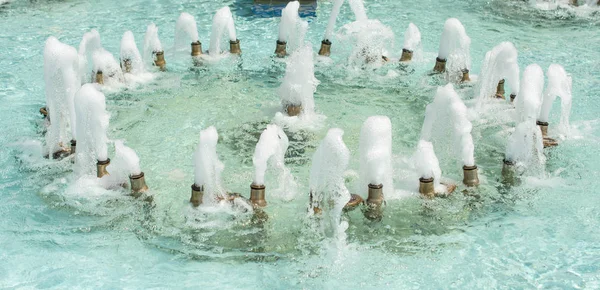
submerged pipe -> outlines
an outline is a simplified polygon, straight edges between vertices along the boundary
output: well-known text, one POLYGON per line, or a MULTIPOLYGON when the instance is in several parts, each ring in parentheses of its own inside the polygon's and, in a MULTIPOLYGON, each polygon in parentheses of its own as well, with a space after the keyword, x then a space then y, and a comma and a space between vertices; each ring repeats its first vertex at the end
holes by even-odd
POLYGON ((277 40, 276 44, 276 48, 275 52, 276 56, 282 58, 286 56, 287 52, 286 53, 286 48, 287 42, 283 41, 277 40))
POLYGON ((152 53, 155 55, 154 65, 158 67, 161 71, 165 71, 166 67, 166 62, 164 58, 164 51, 157 51, 152 53))
POLYGON ((471 187, 479 185, 478 171, 478 167, 476 165, 470 166, 465 166, 467 165, 463 166, 463 182, 466 186, 471 187))
POLYGON ((325 40, 322 40, 320 49, 318 53, 318 54, 322 56, 330 56, 330 54, 331 42, 327 39, 323 39, 325 40))
POLYGON ((422 176, 419 180, 420 184, 419 189, 419 193, 424 197, 430 199, 434 198, 435 194, 434 183, 434 178, 422 178, 422 176))
POLYGON ((131 187, 131 193, 134 197, 138 197, 148 190, 148 187, 145 181, 144 174, 144 172, 139 173, 141 174, 135 175, 131 175, 129 176, 131 187))
POLYGON ((98 70, 96 73, 96 75, 95 79, 96 83, 101 84, 101 85, 104 84, 103 74, 102 71, 98 70))
POLYGON ((237 39, 234 41, 230 41, 230 53, 232 54, 236 54, 240 55, 241 54, 240 41, 241 40, 237 39))
POLYGON ((200 41, 196 41, 191 43, 191 56, 196 57, 202 55, 202 46, 200 41))
POLYGON ((198 207, 201 203, 202 205, 203 193, 203 187, 201 186, 199 186, 194 183, 191 187, 192 192, 191 193, 190 202, 194 207, 198 207))
POLYGON ((286 106, 286 112, 290 117, 293 116, 299 116, 302 111, 302 105, 293 105, 291 104, 286 106))
POLYGON ((434 72, 441 73, 445 72, 446 63, 447 61, 446 59, 442 59, 438 57, 436 57, 436 63, 433 69, 434 72))
POLYGON ((383 192, 382 190, 383 186, 382 184, 373 185, 375 184, 368 184, 368 197, 366 201, 366 208, 364 212, 365 217, 370 220, 378 221, 382 219, 383 214, 383 210, 382 206, 384 201, 383 192))
POLYGON ((505 88, 504 90, 505 79, 501 79, 498 83, 496 92, 495 97, 498 98, 504 99, 505 97, 505 88))
POLYGON ((252 183, 250 187, 251 188, 250 197, 250 201, 254 207, 264 207, 268 204, 267 203, 265 199, 265 185, 258 184, 252 183))
POLYGON ((413 51, 405 48, 402 49, 402 54, 400 60, 400 62, 407 62, 412 60, 413 55, 413 51))
POLYGON ((101 178, 106 175, 110 175, 109 174, 106 169, 106 168, 110 163, 110 158, 105 159, 107 160, 102 161, 98 160, 97 163, 97 177, 100 178, 101 178))
POLYGON ((462 83, 467 82, 471 81, 470 80, 469 71, 469 69, 463 69, 462 72, 462 78, 460 82, 462 83))

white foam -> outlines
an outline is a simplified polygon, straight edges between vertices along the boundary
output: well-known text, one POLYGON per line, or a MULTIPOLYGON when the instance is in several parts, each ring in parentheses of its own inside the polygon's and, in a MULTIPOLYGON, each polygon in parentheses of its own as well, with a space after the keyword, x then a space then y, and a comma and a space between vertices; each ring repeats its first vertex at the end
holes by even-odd
POLYGON ((92 58, 93 58, 94 70, 96 72, 100 71, 103 73, 103 77, 104 85, 111 86, 117 86, 124 81, 123 73, 118 62, 115 59, 111 53, 104 49, 100 48, 93 53, 92 58))

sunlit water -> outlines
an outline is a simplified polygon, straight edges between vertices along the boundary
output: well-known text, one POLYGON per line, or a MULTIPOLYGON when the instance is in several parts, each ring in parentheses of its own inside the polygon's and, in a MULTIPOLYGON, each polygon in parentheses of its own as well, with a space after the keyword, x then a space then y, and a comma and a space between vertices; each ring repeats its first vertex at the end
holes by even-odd
MULTIPOLYGON (((188 203, 193 176, 193 154, 201 130, 213 124, 219 132, 218 153, 225 166, 223 183, 228 190, 248 196, 253 172, 251 157, 259 135, 280 108, 277 91, 286 68, 281 61, 272 59, 280 19, 254 15, 252 1, 12 1, 0 6, 0 145, 0 287, 49 288, 180 288, 184 287, 289 289, 358 288, 432 289, 535 288, 600 288, 600 195, 600 121, 598 117, 600 90, 600 12, 582 9, 537 10, 520 1, 365 1, 368 16, 390 26, 396 35, 390 57, 400 57, 404 30, 413 21, 423 35, 423 57, 404 68, 393 62, 375 71, 348 68, 349 45, 333 39, 331 65, 318 62, 314 73, 321 82, 315 94, 315 112, 327 117, 321 127, 308 134, 292 136, 286 160, 298 184, 298 194, 291 202, 276 198, 277 181, 273 173, 267 173, 268 222, 261 226, 249 224, 249 216, 217 208, 193 210, 188 203), (358 209, 348 215, 347 237, 319 232, 306 217, 310 158, 329 127, 345 129, 344 140, 352 153, 349 169, 359 172, 358 140, 362 123, 371 115, 389 115, 393 126, 394 179, 398 190, 416 180, 405 180, 410 171, 405 162, 416 149, 425 110, 442 81, 428 75, 433 66, 444 21, 451 16, 460 19, 471 38, 472 75, 478 75, 485 52, 504 40, 513 42, 519 52, 519 67, 538 62, 545 70, 552 63, 561 63, 573 78, 573 108, 571 117, 574 133, 555 148, 544 150, 548 160, 544 171, 524 181, 522 187, 502 188, 499 182, 502 157, 513 124, 510 105, 497 103, 473 120, 476 161, 480 169, 481 186, 470 197, 462 194, 463 187, 449 198, 426 202, 417 197, 388 201, 381 223, 369 223, 358 209), (138 154, 155 202, 149 204, 126 196, 127 190, 107 191, 73 178, 70 160, 52 161, 42 158, 43 120, 37 110, 45 104, 42 47, 50 35, 76 47, 84 33, 95 27, 100 32, 103 46, 118 58, 119 41, 125 30, 132 30, 140 49, 147 24, 155 22, 166 53, 168 72, 158 73, 154 82, 107 94, 107 109, 111 115, 109 139, 124 139, 138 154), (232 10, 243 53, 241 60, 226 59, 216 66, 192 68, 191 60, 170 55, 177 16, 184 11, 194 15, 204 49, 208 48, 213 13, 227 4, 232 10)), ((306 37, 317 52, 333 3, 319 0, 306 37)), ((463 173, 448 149, 437 152, 444 176, 460 183, 463 173)), ((477 92, 469 87, 457 87, 460 97, 473 109, 477 92)), ((339 15, 337 28, 355 18, 346 4, 339 15)), ((347 173, 348 188, 366 198, 366 189, 355 188, 356 174, 347 173)), ((550 114, 550 133, 559 120, 559 105, 550 114)))

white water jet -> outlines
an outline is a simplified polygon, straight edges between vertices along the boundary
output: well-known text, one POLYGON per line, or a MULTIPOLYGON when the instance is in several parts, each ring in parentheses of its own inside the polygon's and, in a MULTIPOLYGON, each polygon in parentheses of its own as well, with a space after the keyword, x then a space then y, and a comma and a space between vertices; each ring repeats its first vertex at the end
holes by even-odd
POLYGON ((349 64, 354 67, 363 67, 367 65, 374 67, 378 67, 384 64, 383 57, 387 52, 387 47, 393 45, 394 39, 394 34, 391 28, 382 24, 379 20, 365 19, 344 25, 340 30, 339 36, 340 40, 345 41, 354 46, 349 58, 349 64))
POLYGON ((126 66, 126 60, 129 60, 131 68, 130 74, 137 74, 144 73, 144 66, 142 58, 140 53, 137 47, 133 33, 130 31, 126 31, 122 37, 120 51, 120 58, 121 66, 124 70, 126 66))
POLYGON ((225 195, 225 191, 222 186, 221 179, 221 174, 224 168, 224 164, 219 160, 216 149, 218 138, 218 132, 214 126, 211 126, 200 132, 200 142, 194 154, 194 163, 195 169, 194 184, 204 189, 204 202, 210 203, 215 201, 217 197, 225 195))
POLYGON ((344 2, 344 0, 334 0, 333 5, 332 11, 329 18, 326 30, 325 31, 323 39, 326 40, 331 40, 332 35, 335 28, 335 24, 341 8, 344 2))
POLYGON ((77 137, 76 166, 78 175, 95 175, 97 161, 106 161, 108 157, 107 141, 108 143, 107 131, 109 124, 109 115, 106 109, 105 95, 97 89, 97 85, 93 84, 84 84, 75 96, 75 101, 77 117, 77 137))
POLYGON ((162 45, 158 36, 158 27, 153 23, 148 25, 144 39, 143 53, 142 58, 143 56, 143 61, 146 66, 151 66, 154 62, 154 53, 164 51, 162 45))
POLYGON ((142 174, 139 157, 136 152, 131 148, 125 145, 122 140, 115 140, 114 144, 115 148, 115 155, 106 169, 111 174, 102 177, 101 180, 104 188, 115 188, 123 185, 129 183, 129 176, 134 176, 142 174))
POLYGON ((470 46, 471 41, 462 23, 457 18, 448 18, 445 23, 443 32, 441 36, 438 55, 438 59, 446 59, 446 71, 449 75, 451 79, 458 79, 459 81, 462 76, 462 69, 471 69, 470 46))
POLYGON ((544 83, 544 78, 543 71, 540 66, 536 64, 533 64, 526 67, 524 71, 518 95, 515 100, 515 104, 517 115, 517 123, 534 120, 532 121, 535 122, 540 113, 544 83))
POLYGON ((79 71, 81 82, 81 84, 88 83, 92 78, 90 73, 93 69, 91 65, 92 61, 92 56, 97 50, 102 49, 99 32, 93 28, 91 31, 84 33, 84 34, 80 43, 78 52, 79 56, 79 71))
POLYGON ((548 84, 544 94, 541 110, 538 120, 544 122, 548 122, 550 112, 553 103, 557 96, 561 98, 561 114, 559 127, 561 132, 567 136, 570 132, 570 126, 569 121, 572 102, 572 80, 561 65, 555 64, 551 64, 547 70, 548 84))
POLYGON ((356 21, 364 21, 368 19, 366 12, 366 9, 365 9, 363 0, 348 0, 348 1, 350 5, 351 9, 355 15, 356 19, 356 21))
POLYGON ((103 73, 103 79, 105 85, 115 85, 124 81, 123 73, 119 64, 115 59, 112 54, 103 48, 100 48, 93 53, 94 72, 99 72, 99 71, 103 73))
POLYGON ((193 16, 187 13, 182 12, 176 22, 175 34, 175 38, 174 51, 189 51, 191 42, 199 41, 199 37, 196 22, 193 16))
POLYGON ((296 185, 290 171, 285 165, 284 157, 289 145, 289 141, 287 136, 279 126, 271 124, 261 133, 260 138, 256 146, 253 158, 253 163, 255 171, 253 183, 259 185, 265 185, 265 175, 267 168, 267 164, 269 161, 271 165, 278 173, 279 188, 275 192, 282 198, 286 200, 292 199, 296 193, 296 185))
POLYGON ((453 154, 461 159, 463 166, 475 166, 474 155, 474 146, 471 133, 472 129, 472 123, 468 120, 467 108, 462 100, 455 91, 452 84, 448 84, 443 87, 438 87, 436 94, 432 103, 428 105, 426 109, 425 118, 421 133, 421 139, 425 141, 434 142, 437 144, 448 144, 450 140, 443 140, 442 138, 448 136, 449 132, 453 137, 452 150, 453 154))
POLYGON ((76 139, 77 134, 76 129, 76 116, 74 100, 74 96, 80 86, 79 69, 79 57, 77 51, 72 47, 61 42, 52 36, 47 39, 44 49, 44 76, 46 100, 46 105, 49 116, 50 124, 46 136, 46 152, 52 159, 52 154, 61 150, 69 144, 70 139, 76 139))
POLYGON ((392 160, 392 127, 390 119, 386 116, 370 116, 363 124, 360 134, 359 148, 360 156, 360 180, 357 191, 362 192, 366 192, 368 184, 378 185, 383 183, 383 192, 386 199, 396 197, 394 194, 393 175, 392 160))
POLYGON ((304 44, 304 40, 308 27, 308 22, 301 19, 298 12, 300 5, 298 1, 290 1, 282 11, 281 21, 280 22, 278 36, 278 40, 282 41, 287 43, 287 52, 290 53, 302 46, 304 44))
POLYGON ((421 34, 418 28, 415 24, 411 23, 409 23, 409 25, 405 32, 404 37, 404 41, 403 48, 411 51, 416 52, 421 46, 421 34))
POLYGON ((517 60, 518 53, 514 45, 510 42, 502 42, 486 53, 482 66, 482 71, 479 78, 479 84, 480 88, 479 92, 478 103, 480 104, 494 96, 498 85, 498 82, 503 79, 508 83, 510 90, 512 94, 518 95, 520 83, 519 76, 519 66, 517 60))
POLYGON ((209 55, 216 55, 221 53, 221 43, 223 35, 227 32, 229 37, 230 41, 237 41, 233 17, 231 12, 228 6, 225 6, 217 11, 213 18, 213 20, 209 50, 209 55))
POLYGON ((289 105, 302 105, 302 110, 300 117, 314 115, 314 94, 320 81, 315 78, 314 74, 313 51, 311 46, 304 46, 291 54, 287 60, 286 72, 281 85, 277 91, 280 97, 282 105, 284 109, 289 105))
POLYGON ((430 142, 421 139, 417 145, 417 149, 413 157, 415 167, 420 178, 426 178, 424 179, 434 178, 434 187, 436 190, 436 192, 445 192, 445 190, 440 190, 441 169, 439 163, 439 161, 434 151, 433 144, 430 142))

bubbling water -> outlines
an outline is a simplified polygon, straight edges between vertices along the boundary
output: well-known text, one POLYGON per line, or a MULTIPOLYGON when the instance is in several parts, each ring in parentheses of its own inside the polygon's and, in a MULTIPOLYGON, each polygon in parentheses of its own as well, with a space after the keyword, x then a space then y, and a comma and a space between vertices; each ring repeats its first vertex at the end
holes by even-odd
POLYGON ((548 122, 550 111, 553 103, 557 96, 559 96, 561 100, 561 114, 559 127, 561 132, 567 136, 570 132, 570 126, 569 121, 572 102, 572 80, 561 65, 555 64, 551 64, 547 70, 548 84, 544 94, 541 110, 538 120, 544 122, 548 122))
POLYGON ((502 42, 491 50, 486 53, 482 67, 482 71, 480 75, 480 88, 478 102, 480 104, 494 96, 499 81, 503 79, 509 84, 511 93, 517 95, 519 92, 520 81, 519 80, 519 66, 517 62, 517 50, 511 42, 502 42))
POLYGON ((135 74, 144 73, 144 66, 141 55, 137 47, 133 33, 130 31, 126 31, 123 35, 121 42, 120 57, 121 67, 124 68, 127 66, 126 61, 130 61, 131 69, 130 73, 135 74))
POLYGON ((218 138, 218 133, 215 127, 212 126, 200 132, 200 142, 194 154, 194 164, 195 168, 194 183, 198 186, 203 187, 204 191, 204 202, 214 202, 217 197, 224 195, 224 190, 221 181, 221 174, 224 168, 223 163, 219 160, 216 149, 218 138))
POLYGON ((46 152, 50 157, 54 153, 63 149, 62 146, 66 145, 70 140, 69 135, 69 128, 72 139, 76 139, 77 134, 76 129, 76 116, 74 100, 74 96, 80 86, 80 79, 78 74, 79 68, 79 57, 75 48, 60 42, 56 37, 49 37, 45 43, 44 54, 44 76, 46 99, 46 104, 49 115, 50 123, 46 136, 46 152))
POLYGON ((84 84, 76 94, 75 99, 77 118, 77 132, 78 138, 77 143, 76 164, 78 176, 95 174, 95 167, 96 161, 104 161, 108 160, 108 154, 107 141, 108 143, 107 131, 109 124, 109 114, 106 110, 106 106, 105 95, 97 89, 97 84, 84 84))
POLYGON ((163 51, 162 45, 158 36, 158 27, 153 23, 148 25, 144 39, 143 54, 143 58, 144 64, 148 66, 152 64, 154 60, 153 53, 163 51))
POLYGON ((221 40, 223 35, 227 30, 229 37, 230 41, 237 41, 233 17, 229 7, 225 6, 217 11, 213 18, 211 37, 209 49, 209 55, 216 55, 221 53, 221 40))
POLYGON ((395 198, 393 180, 392 155, 392 127, 390 119, 386 116, 371 116, 364 122, 360 132, 359 150, 360 154, 360 181, 358 188, 359 193, 367 189, 368 184, 378 185, 383 183, 383 191, 385 198, 395 198))
POLYGON ((471 68, 470 49, 470 45, 471 41, 462 23, 457 18, 448 18, 445 23, 443 32, 441 36, 438 55, 438 59, 444 59, 447 61, 446 65, 446 69, 451 79, 460 79, 462 70, 471 68))
POLYGON ((194 17, 186 12, 182 12, 176 22, 175 35, 175 42, 174 47, 175 51, 181 51, 188 50, 191 42, 199 41, 199 37, 196 22, 194 17))

